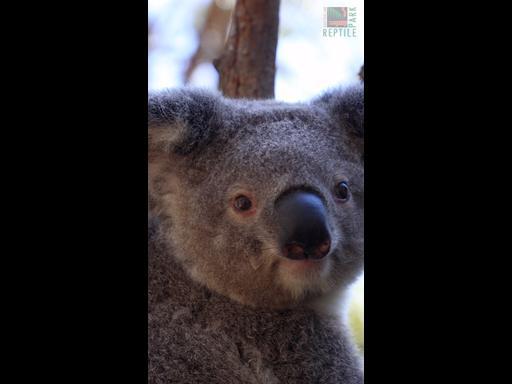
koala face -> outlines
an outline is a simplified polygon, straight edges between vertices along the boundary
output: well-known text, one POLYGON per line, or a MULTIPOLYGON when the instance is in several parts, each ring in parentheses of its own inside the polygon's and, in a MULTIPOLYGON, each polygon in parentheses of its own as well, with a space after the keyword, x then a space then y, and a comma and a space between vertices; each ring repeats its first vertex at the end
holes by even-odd
POLYGON ((363 88, 357 87, 342 91, 333 91, 308 104, 288 104, 270 101, 229 100, 215 94, 197 90, 179 90, 149 96, 149 187, 154 213, 161 217, 166 238, 175 257, 194 280, 214 291, 246 305, 279 308, 291 307, 342 288, 353 280, 362 269, 363 259, 363 88))

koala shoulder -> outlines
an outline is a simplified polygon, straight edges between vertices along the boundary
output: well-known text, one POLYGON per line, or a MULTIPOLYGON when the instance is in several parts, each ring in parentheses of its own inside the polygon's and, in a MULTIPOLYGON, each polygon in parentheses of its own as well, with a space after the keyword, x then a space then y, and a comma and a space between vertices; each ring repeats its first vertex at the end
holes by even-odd
MULTIPOLYGON (((150 383, 168 382, 173 383, 224 384, 236 384, 240 383, 255 384, 267 383, 272 384, 279 383, 268 368, 255 369, 247 361, 242 346, 221 330, 199 324, 195 320, 190 308, 181 308, 173 311, 168 305, 160 305, 156 310, 149 314, 148 324, 149 328, 148 337, 148 366, 150 383)), ((212 323, 219 320, 211 319, 212 323)))

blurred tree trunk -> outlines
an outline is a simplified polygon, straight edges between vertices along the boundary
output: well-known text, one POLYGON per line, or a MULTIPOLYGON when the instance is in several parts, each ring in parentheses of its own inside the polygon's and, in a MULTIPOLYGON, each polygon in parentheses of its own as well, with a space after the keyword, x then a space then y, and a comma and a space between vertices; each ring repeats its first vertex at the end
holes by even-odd
POLYGON ((275 69, 276 51, 278 35, 280 0, 238 0, 233 12, 229 34, 224 50, 220 57, 213 62, 220 76, 220 88, 225 96, 233 98, 251 98, 255 99, 274 98, 275 69))

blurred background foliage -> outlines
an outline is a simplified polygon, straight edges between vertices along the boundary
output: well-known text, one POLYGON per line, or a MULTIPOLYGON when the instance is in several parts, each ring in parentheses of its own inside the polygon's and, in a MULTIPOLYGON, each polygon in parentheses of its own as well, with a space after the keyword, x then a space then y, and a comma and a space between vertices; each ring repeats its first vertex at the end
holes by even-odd
MULTIPOLYGON (((276 82, 275 91, 276 99, 286 101, 306 100, 335 85, 357 82, 359 70, 364 61, 364 9, 362 0, 342 0, 330 1, 308 0, 281 0, 281 4, 276 66, 276 82), (322 37, 324 6, 354 6, 357 10, 357 38, 337 37, 322 37)), ((217 89, 218 75, 211 62, 218 46, 222 44, 224 37, 221 30, 214 27, 226 20, 235 4, 235 0, 149 0, 149 53, 148 57, 149 71, 148 78, 149 88, 153 90, 183 85, 187 83, 193 85, 217 89), (190 62, 202 45, 199 61, 193 72, 187 75, 190 62), (212 4, 217 8, 213 22, 208 16, 212 4), (201 37, 205 23, 213 27, 201 37)))
POLYGON ((364 355, 364 273, 353 285, 349 296, 348 319, 348 323, 354 337, 357 346, 362 355, 364 355))
MULTIPOLYGON (((327 89, 341 84, 348 85, 359 81, 358 74, 364 62, 364 5, 362 0, 281 0, 278 44, 277 48, 275 94, 276 99, 290 102, 307 100, 318 95, 327 89), (323 22, 323 7, 338 6, 356 7, 356 19, 357 33, 356 37, 326 37, 322 36, 323 22)), ((148 0, 148 87, 152 90, 188 85, 218 89, 218 75, 212 63, 221 51, 229 24, 230 15, 236 0, 148 0)), ((364 275, 351 288, 349 296, 348 321, 356 342, 362 354, 364 350, 364 275)))

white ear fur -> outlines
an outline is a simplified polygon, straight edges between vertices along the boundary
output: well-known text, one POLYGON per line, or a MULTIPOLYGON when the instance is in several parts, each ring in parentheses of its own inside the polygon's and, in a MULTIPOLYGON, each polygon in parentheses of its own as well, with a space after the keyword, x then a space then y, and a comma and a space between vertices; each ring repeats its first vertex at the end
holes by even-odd
POLYGON ((150 122, 148 133, 148 145, 149 161, 163 156, 168 157, 174 145, 175 145, 185 138, 186 134, 186 124, 178 122, 173 123, 175 124, 163 125, 161 124, 152 126, 150 122))
POLYGON ((329 91, 317 99, 312 103, 326 110, 331 117, 350 131, 348 133, 357 138, 362 138, 364 135, 364 89, 363 85, 355 85, 344 89, 340 88, 329 91))

